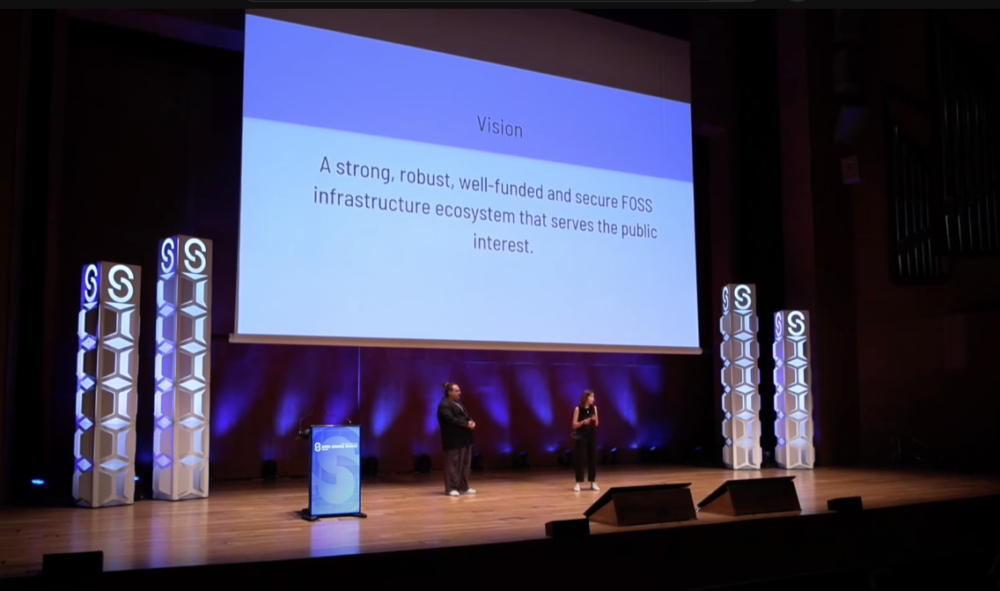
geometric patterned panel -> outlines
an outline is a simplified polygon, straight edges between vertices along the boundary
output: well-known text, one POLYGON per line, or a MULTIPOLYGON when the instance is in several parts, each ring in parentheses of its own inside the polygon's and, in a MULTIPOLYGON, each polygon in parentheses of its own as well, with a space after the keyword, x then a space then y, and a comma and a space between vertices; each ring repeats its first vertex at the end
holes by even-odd
POLYGON ((156 351, 154 407, 154 458, 153 491, 154 498, 173 501, 208 497, 209 482, 210 369, 212 245, 211 240, 182 236, 176 236, 161 240, 157 288, 156 351))
POLYGON ((755 286, 751 284, 730 284, 723 288, 723 313, 719 323, 722 336, 721 355, 723 362, 721 381, 723 386, 722 407, 724 412, 723 429, 725 444, 723 451, 723 461, 729 469, 761 469, 760 431, 759 412, 760 408, 758 359, 759 347, 757 340, 758 324, 755 286))
POLYGON ((775 423, 775 432, 777 440, 776 462, 783 469, 813 469, 815 462, 811 384, 809 312, 796 310, 776 312, 775 317, 775 340, 773 345, 775 394, 774 405, 777 416, 775 423))
POLYGON ((137 399, 135 390, 138 367, 137 345, 140 325, 139 313, 141 270, 139 266, 102 262, 84 266, 81 288, 81 306, 78 316, 78 339, 76 413, 75 456, 73 494, 77 504, 91 508, 130 504, 134 503, 135 447, 136 443, 135 422, 137 399))

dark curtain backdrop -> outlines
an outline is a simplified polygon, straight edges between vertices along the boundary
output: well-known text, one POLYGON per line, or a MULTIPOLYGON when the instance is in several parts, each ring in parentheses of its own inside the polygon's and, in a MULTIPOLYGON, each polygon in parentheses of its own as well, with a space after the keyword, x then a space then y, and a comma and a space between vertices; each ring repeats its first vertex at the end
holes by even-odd
POLYGON ((777 418, 773 403, 775 389, 772 376, 774 367, 771 345, 774 328, 773 313, 784 308, 785 292, 784 243, 781 227, 783 223, 782 196, 780 180, 780 156, 779 125, 776 32, 775 14, 771 11, 737 11, 734 37, 739 50, 736 56, 736 94, 737 116, 741 124, 737 147, 739 155, 737 170, 741 183, 737 190, 733 238, 739 246, 733 253, 733 282, 757 284, 758 329, 761 409, 761 445, 764 450, 772 450, 777 442, 772 426, 777 418))
POLYGON ((11 390, 13 373, 7 363, 13 354, 14 334, 17 330, 17 320, 8 312, 16 306, 17 294, 12 288, 17 282, 17 267, 13 260, 18 257, 20 202, 22 176, 20 166, 24 153, 24 127, 23 122, 26 103, 25 87, 28 58, 27 46, 29 42, 27 10, 7 10, 0 20, 0 506, 5 502, 9 474, 7 469, 12 455, 12 430, 6 427, 13 413, 13 397, 5 395, 11 390))

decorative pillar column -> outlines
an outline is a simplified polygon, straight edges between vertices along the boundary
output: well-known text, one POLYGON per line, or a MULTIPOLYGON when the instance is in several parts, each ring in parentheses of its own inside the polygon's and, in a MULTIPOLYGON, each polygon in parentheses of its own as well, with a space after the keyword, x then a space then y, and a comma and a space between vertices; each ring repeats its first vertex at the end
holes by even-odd
POLYGON ((777 439, 776 462, 782 469, 814 469, 815 457, 813 430, 810 352, 810 324, 808 311, 796 311, 775 312, 775 341, 773 345, 775 394, 774 407, 776 411, 775 432, 777 439))
POLYGON ((154 441, 153 498, 173 501, 207 497, 209 489, 209 435, 212 269, 212 244, 211 240, 182 236, 174 236, 162 240, 159 245, 160 260, 158 269, 154 411, 154 441))
POLYGON ((76 430, 74 445, 75 464, 72 493, 77 504, 91 508, 130 504, 134 503, 135 473, 135 419, 137 404, 136 383, 138 367, 137 346, 140 326, 139 317, 141 270, 138 266, 106 262, 100 262, 84 266, 81 289, 81 308, 78 315, 79 346, 77 359, 76 430))
POLYGON ((723 390, 722 406, 725 416, 723 423, 723 433, 725 440, 723 459, 726 466, 732 469, 759 469, 761 464, 759 412, 760 407, 758 358, 759 348, 756 336, 758 329, 755 286, 751 284, 730 284, 723 288, 723 314, 720 320, 720 327, 723 338, 721 353, 723 362, 722 379, 723 390))

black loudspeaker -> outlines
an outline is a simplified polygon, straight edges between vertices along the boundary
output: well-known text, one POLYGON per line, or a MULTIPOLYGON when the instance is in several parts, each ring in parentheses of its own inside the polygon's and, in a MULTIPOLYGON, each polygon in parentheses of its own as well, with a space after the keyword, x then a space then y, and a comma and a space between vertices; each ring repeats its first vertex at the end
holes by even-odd
POLYGON ((61 577, 66 578, 71 577, 75 578, 99 575, 103 573, 104 563, 103 551, 54 554, 45 554, 42 558, 42 577, 53 578, 61 577))
POLYGON ((590 535, 590 527, 588 519, 576 519, 572 520, 550 521, 545 524, 545 528, 546 536, 555 538, 576 537, 584 537, 590 535))
POLYGON ((783 477, 743 479, 727 481, 697 505, 701 512, 732 516, 786 512, 800 512, 801 508, 793 481, 795 476, 783 477))
POLYGON ((630 526, 693 520, 697 518, 689 483, 684 483, 611 488, 590 507, 584 514, 590 521, 615 526, 630 526))
POLYGON ((838 512, 859 512, 863 511, 862 497, 848 497, 844 498, 829 499, 827 504, 828 510, 838 512))

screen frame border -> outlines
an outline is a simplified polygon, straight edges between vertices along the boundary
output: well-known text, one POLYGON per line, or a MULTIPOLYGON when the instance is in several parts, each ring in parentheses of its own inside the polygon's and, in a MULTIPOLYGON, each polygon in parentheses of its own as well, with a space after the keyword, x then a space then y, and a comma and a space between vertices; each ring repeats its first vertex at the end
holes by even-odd
POLYGON ((228 342, 235 344, 244 344, 338 346, 387 348, 441 349, 547 352, 640 354, 677 355, 702 355, 704 351, 703 347, 609 345, 589 344, 480 341, 360 338, 352 337, 324 337, 302 336, 260 335, 229 333, 228 342))

